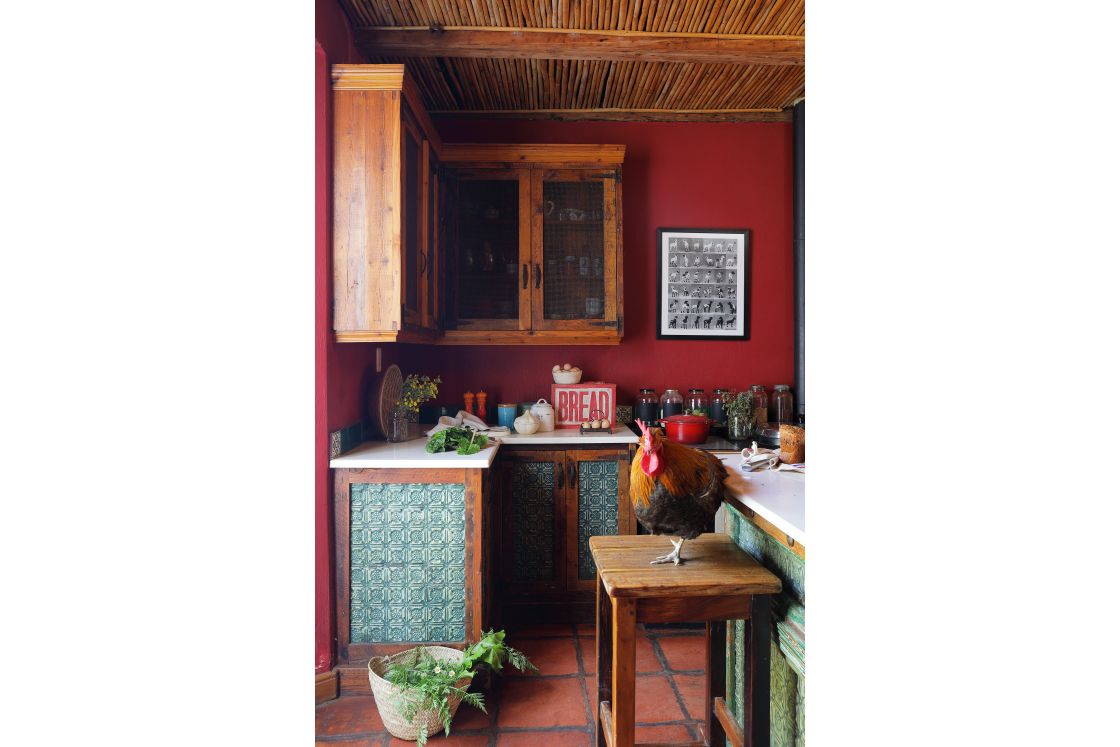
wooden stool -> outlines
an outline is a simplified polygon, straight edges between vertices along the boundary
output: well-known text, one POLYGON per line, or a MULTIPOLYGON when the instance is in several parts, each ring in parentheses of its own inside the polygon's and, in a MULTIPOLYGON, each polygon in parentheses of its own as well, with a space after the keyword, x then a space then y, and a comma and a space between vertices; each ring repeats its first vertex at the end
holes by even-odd
POLYGON ((597 633, 598 687, 597 730, 599 747, 633 747, 635 736, 635 635, 638 622, 706 622, 708 675, 706 693, 705 741, 691 744, 723 747, 725 737, 738 747, 761 747, 769 745, 770 597, 781 590, 781 581, 723 534, 705 534, 685 544, 683 565, 650 565, 650 560, 665 553, 668 537, 644 535, 590 537, 589 544, 597 569, 597 633), (747 619, 745 647, 744 710, 745 734, 726 708, 726 623, 728 619, 747 619))

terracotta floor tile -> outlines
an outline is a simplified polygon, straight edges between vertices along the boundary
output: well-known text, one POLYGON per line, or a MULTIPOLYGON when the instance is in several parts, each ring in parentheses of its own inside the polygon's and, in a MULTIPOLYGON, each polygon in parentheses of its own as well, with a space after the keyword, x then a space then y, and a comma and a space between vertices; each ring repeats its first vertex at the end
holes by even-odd
POLYGON ((636 722, 641 723, 653 723, 685 720, 686 716, 682 711, 678 703, 676 696, 671 687, 667 676, 663 675, 638 677, 636 687, 636 722))
MULTIPOLYGON (((453 732, 457 730, 483 730, 489 728, 491 720, 491 713, 485 713, 471 706, 461 704, 452 722, 453 732)), ((493 711, 495 703, 493 692, 484 693, 487 711, 493 711)))
MULTIPOLYGON (((553 732, 541 731, 529 732, 500 733, 497 742, 498 747, 593 747, 594 739, 590 733, 574 731, 557 731, 553 732)), ((433 741, 431 746, 436 747, 433 741)))
POLYGON ((637 673, 658 672, 663 671, 663 666, 654 649, 651 640, 645 636, 637 637, 636 646, 636 669, 637 673))
POLYGON ((378 734, 377 736, 371 737, 361 737, 334 739, 327 741, 323 741, 317 740, 315 743, 316 747, 332 747, 340 745, 343 747, 381 747, 384 740, 384 734, 378 734))
POLYGON ((578 644, 581 655, 585 674, 595 674, 597 671, 597 646, 595 638, 578 638, 578 644))
POLYGON ((646 742, 661 743, 690 742, 694 740, 687 726, 683 724, 648 726, 638 724, 636 728, 635 741, 639 743, 646 742))
POLYGON ((685 702, 690 718, 704 721, 705 716, 704 697, 706 675, 674 675, 675 682, 685 702))
MULTIPOLYGON (((489 741, 489 735, 467 735, 456 733, 453 724, 452 734, 448 737, 441 731, 429 738, 427 744, 431 747, 486 747, 489 741)), ((415 747, 415 740, 408 741, 393 738, 387 743, 393 747, 415 747)))
POLYGON ((367 734, 381 731, 383 727, 374 698, 370 696, 346 696, 330 701, 316 707, 316 735, 329 736, 352 734, 367 734))
POLYGON ((524 677, 505 681, 502 686, 498 714, 498 727, 529 727, 584 726, 588 724, 582 689, 578 678, 544 678, 524 677))
MULTIPOLYGON (((578 672, 578 663, 576 657, 575 638, 526 638, 513 644, 514 648, 521 650, 540 671, 540 675, 556 675, 573 674, 578 672)), ((530 673, 523 674, 509 666, 502 669, 502 676, 532 677, 537 675, 530 673)))
POLYGON ((690 670, 706 670, 706 644, 704 636, 683 636, 679 637, 662 637, 657 640, 664 654, 670 669, 675 671, 690 670))
POLYGON ((517 643, 517 638, 565 637, 573 635, 573 625, 566 624, 543 624, 519 626, 512 626, 507 629, 507 641, 516 648, 521 648, 517 643))

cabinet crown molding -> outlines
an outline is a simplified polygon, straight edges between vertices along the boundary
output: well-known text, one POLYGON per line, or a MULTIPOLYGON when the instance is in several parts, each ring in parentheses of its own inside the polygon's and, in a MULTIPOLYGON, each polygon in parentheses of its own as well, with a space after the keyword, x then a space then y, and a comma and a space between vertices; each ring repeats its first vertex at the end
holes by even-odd
POLYGON ((380 64, 382 65, 332 65, 332 79, 335 90, 400 90, 404 89, 405 69, 404 65, 380 64))
POLYGON ((620 144, 502 144, 444 143, 440 154, 442 161, 452 163, 483 162, 501 162, 511 164, 550 164, 577 163, 582 165, 622 166, 627 146, 620 144))

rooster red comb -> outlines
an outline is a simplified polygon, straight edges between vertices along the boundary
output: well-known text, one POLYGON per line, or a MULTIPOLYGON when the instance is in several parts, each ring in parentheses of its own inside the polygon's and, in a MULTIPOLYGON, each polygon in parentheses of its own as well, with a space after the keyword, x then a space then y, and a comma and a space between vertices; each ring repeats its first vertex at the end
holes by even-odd
POLYGON ((643 436, 648 435, 648 429, 643 420, 639 419, 634 420, 637 424, 643 436))

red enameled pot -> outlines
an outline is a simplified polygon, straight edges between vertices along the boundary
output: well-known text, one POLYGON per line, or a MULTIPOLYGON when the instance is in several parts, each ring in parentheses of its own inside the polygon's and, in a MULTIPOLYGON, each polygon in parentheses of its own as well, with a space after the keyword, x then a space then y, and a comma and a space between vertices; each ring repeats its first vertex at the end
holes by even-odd
POLYGON ((704 443, 708 438, 711 420, 705 416, 683 415, 674 415, 658 421, 664 428, 666 437, 671 441, 679 443, 690 444, 704 443))

